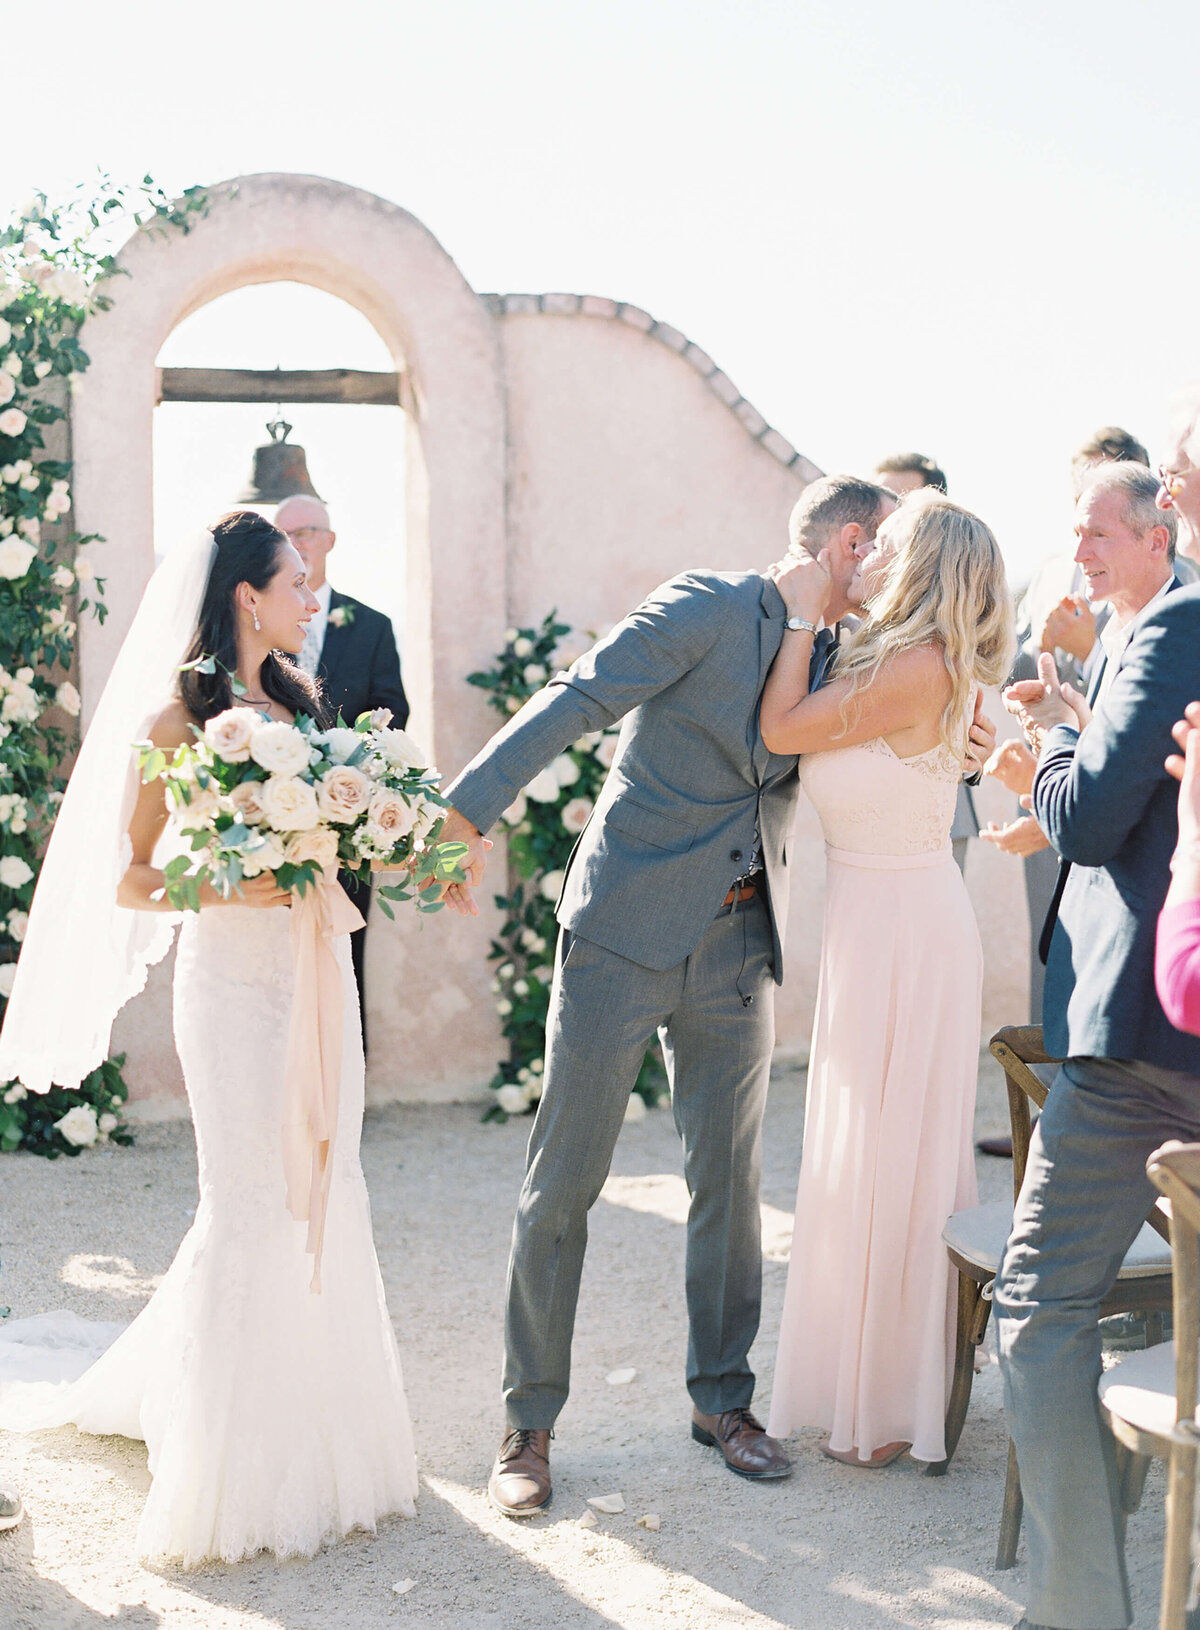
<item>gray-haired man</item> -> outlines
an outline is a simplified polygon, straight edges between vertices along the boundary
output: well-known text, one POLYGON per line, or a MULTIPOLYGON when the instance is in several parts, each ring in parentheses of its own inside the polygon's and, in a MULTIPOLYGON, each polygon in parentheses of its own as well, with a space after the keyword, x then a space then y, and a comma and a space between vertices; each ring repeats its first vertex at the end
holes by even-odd
MULTIPOLYGON (((662 585, 605 639, 527 703, 447 790, 453 807, 444 836, 470 841, 472 881, 482 872, 483 834, 541 767, 583 734, 624 719, 616 760, 570 863, 557 912, 561 931, 548 1020, 545 1086, 532 1131, 509 1266, 504 1389, 508 1426, 488 1487, 494 1505, 508 1516, 528 1516, 550 1502, 549 1438, 568 1391, 571 1341, 589 1210, 603 1185, 639 1064, 656 1031, 663 1040, 690 1195, 686 1275, 690 1333, 687 1374, 696 1440, 720 1448, 730 1469, 754 1479, 787 1476, 791 1462, 749 1411, 755 1382, 747 1358, 759 1321, 761 1277, 759 1190, 761 1127, 773 1037, 772 980, 780 981, 787 898, 787 843, 798 786, 795 758, 769 755, 758 735, 761 688, 785 633, 785 606, 769 574, 693 571, 662 585)), ((830 551, 833 620, 851 610, 851 579, 894 499, 872 483, 842 476, 822 478, 805 490, 791 517, 792 547, 830 551)), ((817 683, 828 664, 834 634, 822 630, 813 656, 817 683)))

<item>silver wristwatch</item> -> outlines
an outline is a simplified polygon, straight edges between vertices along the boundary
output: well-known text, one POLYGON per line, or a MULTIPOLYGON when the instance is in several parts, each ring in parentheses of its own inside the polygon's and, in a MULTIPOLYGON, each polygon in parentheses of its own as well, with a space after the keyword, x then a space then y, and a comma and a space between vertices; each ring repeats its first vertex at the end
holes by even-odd
POLYGON ((784 628, 790 631, 804 631, 815 635, 817 631, 817 626, 814 622, 798 616, 790 616, 785 621, 784 628))

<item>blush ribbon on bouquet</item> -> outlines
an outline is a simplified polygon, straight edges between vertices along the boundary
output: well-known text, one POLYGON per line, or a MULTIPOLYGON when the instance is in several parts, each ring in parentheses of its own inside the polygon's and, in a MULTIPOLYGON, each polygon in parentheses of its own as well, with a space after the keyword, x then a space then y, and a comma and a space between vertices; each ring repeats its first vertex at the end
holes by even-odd
POLYGON ((292 900, 290 930, 295 976, 286 1056, 283 1149, 287 1207, 293 1219, 308 1222, 306 1249, 313 1257, 312 1292, 321 1292, 320 1271, 340 1093, 344 1014, 342 975, 334 946, 334 939, 364 926, 364 919, 337 881, 322 880, 292 900))

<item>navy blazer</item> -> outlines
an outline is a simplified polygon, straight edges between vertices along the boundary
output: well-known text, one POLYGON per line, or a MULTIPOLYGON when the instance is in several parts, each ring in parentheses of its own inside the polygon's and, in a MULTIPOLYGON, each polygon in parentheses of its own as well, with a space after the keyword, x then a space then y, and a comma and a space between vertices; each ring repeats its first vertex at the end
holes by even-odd
POLYGON ((1047 1050, 1053 1055, 1108 1057, 1200 1075, 1200 1040, 1171 1026, 1154 990, 1155 927, 1169 884, 1169 864, 1177 838, 1177 783, 1165 772, 1164 759, 1175 749, 1170 732, 1189 702, 1200 698, 1200 586, 1175 591, 1142 622, 1122 656, 1105 700, 1085 733, 1061 725, 1048 732, 1033 785, 1033 813, 1062 859, 1071 862, 1050 944, 1045 978, 1044 1023, 1047 1050))
POLYGON ((331 593, 330 612, 317 673, 322 685, 323 699, 332 716, 340 714, 350 726, 362 712, 385 706, 392 711, 394 727, 405 728, 409 713, 392 624, 384 614, 335 590, 331 593), (331 614, 337 611, 345 612, 340 626, 331 614))

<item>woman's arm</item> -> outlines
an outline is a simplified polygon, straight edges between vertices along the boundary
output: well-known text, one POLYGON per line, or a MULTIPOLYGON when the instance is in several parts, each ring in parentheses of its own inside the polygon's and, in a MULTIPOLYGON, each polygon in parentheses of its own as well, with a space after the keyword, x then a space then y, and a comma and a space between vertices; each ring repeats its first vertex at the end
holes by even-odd
MULTIPOLYGON (((175 911, 166 900, 164 873, 151 864, 154 850, 165 828, 168 813, 163 785, 158 780, 140 784, 128 832, 132 848, 132 861, 117 887, 117 904, 128 909, 150 911, 175 911)), ((190 726, 194 721, 181 702, 172 703, 155 722, 149 734, 150 742, 171 756, 179 746, 194 740, 190 726)), ((289 893, 279 888, 271 871, 242 883, 242 894, 233 896, 233 903, 260 906, 289 904, 289 893)), ((228 903, 208 884, 201 886, 200 899, 202 907, 228 903)))

